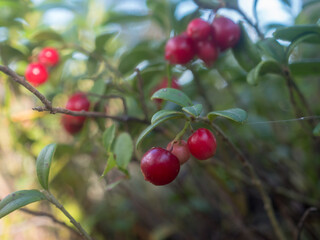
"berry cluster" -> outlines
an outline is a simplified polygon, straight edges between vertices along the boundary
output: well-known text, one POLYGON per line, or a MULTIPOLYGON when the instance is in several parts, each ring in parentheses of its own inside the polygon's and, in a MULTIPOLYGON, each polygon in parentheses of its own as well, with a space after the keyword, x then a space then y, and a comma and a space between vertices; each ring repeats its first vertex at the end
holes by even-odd
POLYGON ((37 62, 30 63, 27 67, 25 74, 25 79, 35 86, 38 86, 46 82, 48 78, 49 74, 47 68, 50 68, 58 64, 59 60, 59 55, 58 51, 54 48, 50 47, 44 47, 40 52, 37 57, 37 62))
MULTIPOLYGON (((64 128, 67 132, 71 134, 75 134, 79 132, 82 128, 87 117, 81 116, 63 115, 61 121, 62 124, 64 128)), ((70 97, 66 105, 66 109, 73 111, 88 111, 90 107, 90 103, 88 99, 85 94, 81 93, 76 93, 70 97)))
POLYGON ((215 154, 217 145, 215 137, 212 132, 205 128, 201 128, 197 130, 189 137, 187 142, 183 140, 176 142, 170 142, 165 149, 158 147, 153 148, 146 152, 142 158, 140 167, 145 179, 155 185, 165 185, 173 181, 177 176, 180 170, 180 165, 184 164, 190 157, 190 153, 196 158, 200 160, 205 160, 211 158, 215 154))
POLYGON ((165 59, 169 61, 172 64, 186 64, 192 60, 196 56, 204 62, 208 66, 212 65, 218 57, 220 51, 224 51, 235 46, 239 39, 241 34, 240 27, 230 19, 222 16, 217 16, 211 24, 199 18, 193 20, 188 24, 186 32, 169 39, 165 47, 165 59))

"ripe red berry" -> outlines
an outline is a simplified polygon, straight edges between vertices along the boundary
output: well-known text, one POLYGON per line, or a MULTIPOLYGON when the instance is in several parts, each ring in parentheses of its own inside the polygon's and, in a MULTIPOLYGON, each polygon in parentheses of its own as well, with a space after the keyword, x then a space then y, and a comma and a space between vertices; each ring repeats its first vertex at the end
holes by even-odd
POLYGON ((59 62, 59 55, 58 51, 54 48, 50 47, 47 47, 42 49, 38 56, 38 61, 48 67, 51 67, 55 65, 59 62))
POLYGON ((226 48, 231 48, 235 46, 238 41, 239 41, 241 32, 240 27, 230 19, 222 16, 214 19, 212 23, 213 34, 214 36, 214 40, 217 44, 221 51, 228 49, 226 48))
POLYGON ((168 144, 166 149, 169 151, 171 151, 171 153, 177 157, 181 165, 188 161, 190 157, 190 152, 186 141, 182 140, 179 141, 175 143, 171 142, 168 144))
POLYGON ((197 55, 199 58, 200 59, 204 61, 204 62, 207 66, 211 66, 216 60, 218 58, 219 52, 219 51, 215 43, 211 40, 208 40, 204 41, 199 41, 197 44, 197 55))
POLYGON ((165 59, 169 61, 172 64, 185 64, 192 60, 195 55, 195 50, 193 42, 191 38, 189 38, 186 34, 182 34, 169 39, 165 47, 165 59))
MULTIPOLYGON (((168 80, 165 76, 160 83, 153 89, 152 94, 159 90, 163 88, 167 88, 168 86, 168 80)), ((173 77, 172 80, 171 84, 171 88, 177 89, 181 89, 180 84, 179 86, 177 78, 173 77)), ((161 104, 163 100, 161 99, 154 99, 155 102, 160 105, 161 104)))
POLYGON ((157 147, 153 148, 146 152, 142 158, 140 166, 145 179, 155 185, 165 185, 173 181, 177 176, 179 172, 180 168, 180 164, 178 158, 174 155, 168 151, 162 148, 157 147))
POLYGON ((189 138, 187 143, 191 154, 196 158, 200 160, 205 160, 211 157, 215 154, 217 145, 215 137, 212 132, 207 129, 203 128, 199 128, 201 129, 196 130, 189 138))
POLYGON ((48 78, 48 74, 47 70, 43 64, 39 63, 30 63, 27 67, 25 74, 25 77, 32 85, 37 86, 42 84, 46 82, 48 78))
POLYGON ((212 29, 210 24, 200 18, 196 18, 189 23, 187 27, 187 32, 188 36, 192 38, 195 41, 205 40, 209 38, 212 34, 212 29))
MULTIPOLYGON (((81 93, 76 93, 70 97, 66 105, 66 109, 74 111, 88 111, 90 106, 90 103, 85 94, 81 93)), ((63 115, 62 119, 62 123, 66 131, 72 134, 79 132, 82 128, 86 117, 82 116, 63 115)))

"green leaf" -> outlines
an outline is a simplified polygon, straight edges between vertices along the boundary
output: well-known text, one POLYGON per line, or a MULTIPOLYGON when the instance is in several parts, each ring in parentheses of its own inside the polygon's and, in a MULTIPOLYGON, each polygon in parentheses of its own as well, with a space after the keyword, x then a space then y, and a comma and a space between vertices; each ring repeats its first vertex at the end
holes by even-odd
POLYGON ((308 60, 290 63, 289 66, 290 71, 293 75, 300 76, 316 75, 320 75, 320 59, 311 59, 313 60, 308 60))
POLYGON ((115 136, 115 126, 114 124, 112 125, 104 131, 104 132, 102 136, 102 140, 104 148, 109 152, 111 148, 111 146, 114 140, 115 136))
POLYGON ((314 129, 313 131, 313 135, 316 136, 320 136, 320 123, 318 123, 314 129))
POLYGON ((156 127, 162 123, 169 120, 183 118, 185 117, 185 115, 180 113, 167 115, 161 118, 157 121, 152 124, 145 129, 139 136, 136 143, 136 148, 138 148, 144 138, 156 127))
POLYGON ((215 111, 208 113, 208 115, 207 116, 210 121, 212 121, 218 116, 226 118, 236 122, 243 123, 247 120, 247 112, 242 109, 238 108, 232 108, 234 109, 229 109, 221 111, 215 111))
POLYGON ((218 8, 222 7, 223 3, 221 1, 217 0, 199 0, 195 2, 199 7, 209 9, 215 10, 213 9, 220 9, 218 8))
POLYGON ((184 113, 178 111, 168 110, 161 110, 157 112, 152 116, 151 120, 151 124, 153 124, 162 118, 167 116, 170 115, 174 114, 179 115, 180 113, 183 117, 184 113))
POLYGON ((306 34, 296 38, 296 39, 292 41, 290 45, 287 48, 286 53, 286 57, 288 60, 290 56, 295 47, 299 44, 303 42, 305 42, 309 40, 309 39, 317 36, 317 34, 315 33, 308 33, 310 34, 306 34))
MULTIPOLYGON (((90 94, 91 93, 99 95, 103 95, 105 92, 107 85, 104 78, 101 78, 96 80, 95 79, 94 84, 90 90, 90 94)), ((99 98, 95 96, 89 96, 89 100, 93 102, 96 102, 99 98)))
POLYGON ((260 62, 261 58, 257 47, 252 41, 249 36, 248 37, 247 31, 244 27, 242 22, 239 23, 239 24, 241 31, 241 36, 239 41, 236 46, 232 48, 232 52, 234 56, 239 64, 244 70, 249 71, 253 68, 260 62))
POLYGON ((271 73, 276 74, 282 74, 282 70, 281 65, 277 62, 273 60, 264 60, 266 61, 261 61, 255 68, 251 70, 247 76, 247 82, 252 85, 254 85, 258 84, 258 82, 261 76, 271 73))
POLYGON ((107 185, 105 190, 108 191, 112 190, 113 188, 117 186, 117 185, 123 181, 123 179, 119 180, 117 180, 107 185))
POLYGON ((104 47, 107 41, 115 36, 118 32, 117 31, 114 31, 110 32, 106 32, 97 36, 96 37, 95 42, 95 46, 96 50, 100 50, 104 49, 104 47))
POLYGON ((102 175, 101 174, 101 178, 103 177, 115 167, 117 166, 117 164, 115 160, 114 155, 112 152, 108 152, 108 158, 106 166, 102 175))
POLYGON ((176 89, 170 88, 162 88, 154 93, 151 98, 152 99, 161 99, 169 101, 177 104, 183 107, 193 106, 191 99, 181 91, 176 89))
POLYGON ((273 35, 275 38, 291 42, 298 38, 311 33, 315 33, 316 35, 307 39, 305 42, 312 43, 320 43, 320 26, 316 24, 307 24, 305 25, 297 25, 289 27, 281 28, 280 28, 273 33, 273 35))
POLYGON ((56 144, 49 144, 41 150, 36 161, 36 168, 38 179, 39 182, 44 189, 48 190, 48 182, 50 169, 53 156, 56 148, 56 144))
POLYGON ((259 48, 261 49, 264 54, 265 55, 272 58, 276 61, 283 63, 287 62, 286 61, 285 48, 277 42, 277 40, 273 38, 265 38, 267 39, 261 40, 258 44, 259 48))
POLYGON ((63 40, 62 36, 59 34, 51 30, 41 30, 31 35, 30 39, 34 41, 41 42, 49 40, 51 41, 55 41, 62 42, 63 40))
POLYGON ((149 20, 150 19, 150 15, 148 13, 146 14, 137 13, 127 12, 109 12, 108 15, 108 19, 103 23, 106 24, 111 23, 126 24, 136 22, 149 20))
POLYGON ((12 212, 22 207, 34 202, 42 200, 44 200, 47 198, 40 191, 36 190, 22 190, 10 194, 0 201, 0 219, 12 212))
POLYGON ((186 107, 182 108, 183 111, 195 117, 196 117, 200 116, 201 112, 202 112, 203 108, 202 104, 198 104, 188 107, 186 107))
POLYGON ((132 157, 133 151, 133 142, 129 134, 125 132, 123 133, 122 133, 117 137, 114 148, 114 152, 116 156, 116 162, 118 166, 122 169, 127 169, 127 167, 132 157))

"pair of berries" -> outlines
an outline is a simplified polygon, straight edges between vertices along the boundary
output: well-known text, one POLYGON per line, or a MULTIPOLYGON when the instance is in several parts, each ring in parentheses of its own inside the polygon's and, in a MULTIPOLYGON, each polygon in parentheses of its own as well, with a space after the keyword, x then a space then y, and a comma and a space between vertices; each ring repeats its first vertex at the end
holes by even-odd
POLYGON ((218 57, 219 52, 235 46, 240 37, 241 31, 238 25, 228 18, 221 16, 215 18, 211 24, 199 18, 192 20, 187 27, 187 31, 179 35, 169 39, 165 47, 165 58, 172 64, 186 64, 192 60, 196 55, 208 66, 212 65, 218 57))
POLYGON ((153 148, 146 152, 142 158, 140 166, 145 179, 155 185, 165 185, 173 181, 177 176, 180 170, 180 165, 184 164, 190 157, 190 153, 196 158, 200 160, 205 160, 210 158, 215 154, 217 145, 215 137, 212 132, 205 128, 201 128, 197 130, 189 137, 187 142, 182 140, 177 143, 172 142, 168 144, 167 149, 165 149, 158 147, 153 148))
POLYGON ((50 47, 47 47, 42 49, 38 55, 37 62, 31 63, 28 65, 25 73, 25 77, 32 85, 37 86, 38 86, 46 82, 48 78, 49 74, 47 68, 49 68, 55 66, 59 61, 59 55, 58 51, 54 48, 50 47))
MULTIPOLYGON (((75 134, 79 132, 82 128, 86 119, 86 117, 82 116, 63 115, 61 121, 62 124, 64 128, 67 132, 71 134, 75 134)), ((88 111, 90 107, 90 103, 88 99, 85 94, 81 93, 76 93, 70 97, 66 105, 66 109, 73 111, 88 111)))

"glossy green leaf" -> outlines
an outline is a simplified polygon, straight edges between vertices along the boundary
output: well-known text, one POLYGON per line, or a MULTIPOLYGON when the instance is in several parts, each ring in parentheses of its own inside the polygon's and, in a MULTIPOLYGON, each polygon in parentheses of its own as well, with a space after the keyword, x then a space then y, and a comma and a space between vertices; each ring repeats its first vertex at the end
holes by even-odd
POLYGON ((40 30, 42 31, 35 32, 30 38, 31 40, 39 42, 48 41, 48 40, 53 41, 59 41, 59 42, 63 41, 63 39, 61 35, 51 30, 40 30))
POLYGON ((267 60, 265 61, 261 61, 255 68, 251 70, 247 76, 247 81, 249 84, 254 85, 258 84, 260 77, 266 74, 272 73, 273 74, 282 74, 282 70, 281 66, 278 62, 271 60, 267 60))
POLYGON ((252 41, 249 36, 248 37, 247 31, 244 27, 242 22, 239 23, 239 24, 241 31, 241 36, 239 41, 236 46, 232 49, 233 54, 235 58, 239 64, 244 70, 249 71, 253 68, 259 63, 261 59, 260 54, 257 47, 252 41))
POLYGON ((313 135, 316 136, 320 136, 320 123, 318 123, 314 129, 313 131, 313 135))
POLYGON ((46 197, 40 191, 36 190, 22 190, 10 194, 0 201, 0 219, 12 212, 18 209, 31 203, 46 199, 46 197))
POLYGON ((136 147, 137 149, 140 145, 143 139, 155 128, 162 123, 169 120, 176 119, 180 119, 186 117, 184 116, 186 115, 178 113, 180 114, 174 114, 168 115, 159 119, 159 120, 155 122, 149 126, 142 132, 140 134, 136 142, 136 147))
POLYGON ((112 125, 104 131, 103 135, 102 136, 102 140, 104 148, 109 152, 111 148, 111 146, 114 140, 115 136, 115 126, 114 124, 112 125))
POLYGON ((203 108, 202 104, 198 104, 188 107, 186 107, 182 108, 183 111, 195 117, 196 117, 200 116, 201 112, 202 112, 203 108))
POLYGON ((305 25, 297 25, 289 27, 281 28, 277 29, 273 34, 275 38, 291 42, 298 38, 311 33, 315 33, 316 35, 307 39, 305 42, 312 43, 316 43, 320 44, 320 26, 316 24, 307 24, 305 25))
POLYGON ((102 175, 101 174, 101 178, 105 176, 108 173, 115 167, 117 166, 117 165, 116 161, 114 157, 114 153, 110 152, 108 152, 108 157, 107 161, 106 166, 102 175))
POLYGON ((288 60, 292 52, 296 46, 303 42, 307 42, 310 38, 317 37, 318 34, 314 33, 310 33, 308 34, 302 35, 302 36, 297 38, 291 42, 291 43, 287 48, 286 53, 286 57, 288 60))
POLYGON ((265 56, 270 57, 276 61, 283 63, 287 62, 286 61, 285 48, 277 42, 277 40, 273 38, 267 38, 262 40, 257 44, 262 51, 265 56))
POLYGON ((130 135, 128 133, 124 132, 125 133, 122 133, 117 137, 114 148, 114 153, 116 157, 116 162, 119 167, 123 169, 126 169, 132 157, 133 151, 133 142, 130 135))
POLYGON ((182 112, 171 110, 161 110, 157 112, 152 116, 151 120, 151 124, 153 124, 162 118, 167 116, 170 115, 174 114, 184 116, 184 113, 182 112))
POLYGON ((212 121, 218 116, 226 118, 239 123, 244 123, 247 119, 247 112, 242 109, 238 108, 232 108, 234 109, 230 109, 219 111, 215 111, 208 113, 208 115, 207 116, 210 121, 212 121))
POLYGON ((313 59, 313 60, 294 62, 289 64, 289 68, 291 73, 294 75, 299 76, 320 75, 320 59, 313 59))
POLYGON ((56 144, 49 144, 41 150, 36 161, 36 168, 38 179, 39 182, 44 189, 48 190, 48 187, 49 175, 52 159, 53 158, 56 147, 56 144))
POLYGON ((183 107, 193 106, 191 99, 181 91, 176 89, 170 88, 162 88, 154 93, 151 98, 152 99, 161 99, 175 103, 183 107))
POLYGON ((96 35, 95 44, 96 50, 102 50, 107 42, 112 38, 118 33, 117 31, 113 31, 111 32, 106 32, 97 36, 96 35))

